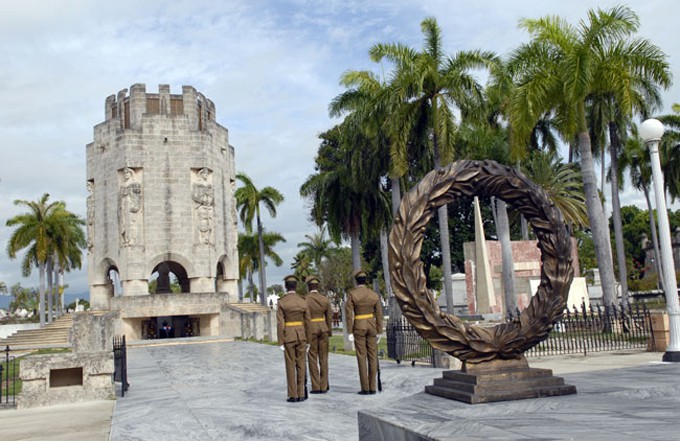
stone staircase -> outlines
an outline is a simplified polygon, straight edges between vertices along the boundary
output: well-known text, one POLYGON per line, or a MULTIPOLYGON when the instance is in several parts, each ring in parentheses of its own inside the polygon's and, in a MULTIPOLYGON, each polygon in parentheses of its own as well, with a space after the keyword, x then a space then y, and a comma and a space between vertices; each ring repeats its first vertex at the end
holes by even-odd
POLYGON ((39 349, 44 348, 68 348, 72 346, 69 340, 69 331, 73 324, 72 314, 66 314, 41 328, 37 329, 21 330, 14 334, 6 338, 0 338, 0 348, 5 348, 8 344, 11 350, 39 349))

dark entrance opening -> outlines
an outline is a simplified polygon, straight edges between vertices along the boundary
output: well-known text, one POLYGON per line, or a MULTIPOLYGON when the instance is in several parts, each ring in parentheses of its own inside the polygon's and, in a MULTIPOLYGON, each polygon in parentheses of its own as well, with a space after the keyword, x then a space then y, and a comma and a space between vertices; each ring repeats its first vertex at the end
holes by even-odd
POLYGON ((200 321, 199 317, 182 315, 176 316, 167 316, 151 317, 142 321, 142 339, 148 339, 188 338, 200 336, 200 321))

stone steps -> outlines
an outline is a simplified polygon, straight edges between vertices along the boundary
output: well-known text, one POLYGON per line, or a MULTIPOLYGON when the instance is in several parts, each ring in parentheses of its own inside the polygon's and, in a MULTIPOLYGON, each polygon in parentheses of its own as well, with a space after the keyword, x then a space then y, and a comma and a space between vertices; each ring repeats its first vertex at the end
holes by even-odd
POLYGON ((71 314, 66 314, 50 323, 39 329, 21 330, 9 337, 0 339, 0 347, 4 347, 8 346, 12 349, 34 349, 47 347, 56 348, 62 347, 66 348, 71 346, 68 337, 73 322, 71 314))

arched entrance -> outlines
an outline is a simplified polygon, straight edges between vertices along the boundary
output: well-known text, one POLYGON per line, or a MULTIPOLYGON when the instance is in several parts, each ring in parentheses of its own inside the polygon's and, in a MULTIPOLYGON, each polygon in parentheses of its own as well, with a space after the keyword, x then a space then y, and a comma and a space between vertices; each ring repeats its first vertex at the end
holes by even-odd
POLYGON ((154 267, 149 282, 149 292, 152 294, 168 294, 174 292, 188 293, 190 290, 190 282, 185 269, 182 265, 174 261, 164 261, 154 267))

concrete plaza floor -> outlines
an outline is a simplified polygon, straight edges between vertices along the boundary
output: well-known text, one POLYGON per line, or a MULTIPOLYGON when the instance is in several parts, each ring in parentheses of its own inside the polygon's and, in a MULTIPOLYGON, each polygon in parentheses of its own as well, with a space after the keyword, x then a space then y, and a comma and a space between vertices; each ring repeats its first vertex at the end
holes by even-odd
MULTIPOLYGON (((418 393, 421 400, 430 398, 422 392, 424 387, 440 376, 443 370, 381 361, 382 393, 370 396, 357 396, 359 387, 355 357, 330 354, 330 393, 312 396, 305 402, 287 404, 283 356, 278 347, 238 341, 197 341, 191 343, 128 348, 129 390, 115 401, 94 402, 34 409, 0 411, 0 438, 4 441, 18 440, 159 441, 190 440, 357 440, 359 435, 357 413, 361 411, 378 415, 399 408, 418 393)), ((621 412, 614 417, 622 419, 628 411, 634 423, 644 423, 646 437, 632 438, 614 432, 612 439, 668 439, 669 430, 680 437, 680 425, 674 417, 680 404, 680 364, 661 364, 662 353, 635 352, 537 358, 529 359, 530 366, 548 368, 578 388, 578 395, 471 406, 445 400, 448 406, 469 414, 488 409, 519 407, 528 420, 539 423, 542 415, 528 411, 527 402, 538 402, 542 408, 558 409, 564 404, 573 409, 599 393, 603 394, 597 405, 615 404, 621 412), (628 409, 621 398, 632 394, 639 400, 657 403, 657 410, 651 413, 632 403, 628 409), (660 426, 659 432, 651 432, 648 426, 660 426)), ((576 438, 570 429, 612 415, 583 408, 584 415, 565 416, 563 431, 537 430, 535 438, 518 435, 517 439, 600 439, 581 435, 576 438)))

